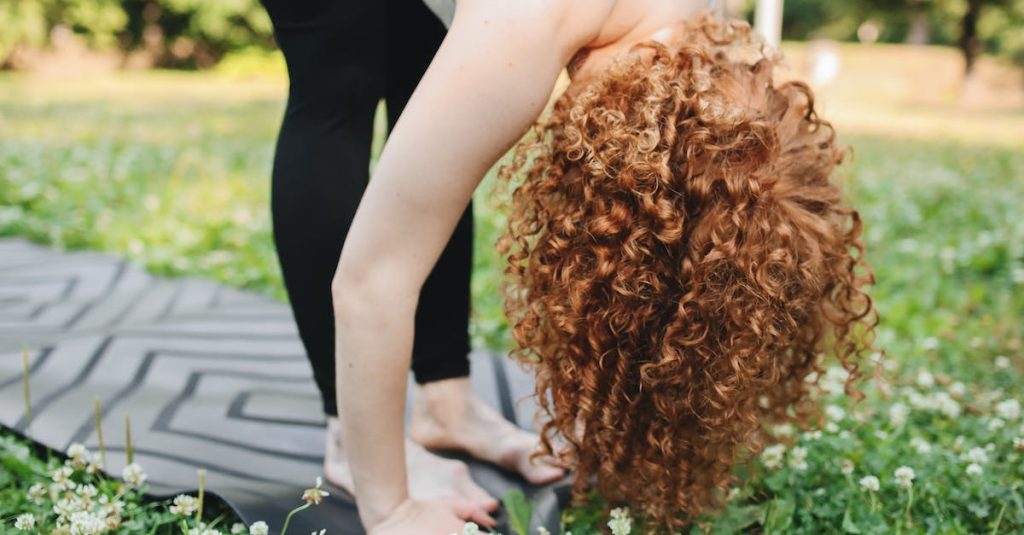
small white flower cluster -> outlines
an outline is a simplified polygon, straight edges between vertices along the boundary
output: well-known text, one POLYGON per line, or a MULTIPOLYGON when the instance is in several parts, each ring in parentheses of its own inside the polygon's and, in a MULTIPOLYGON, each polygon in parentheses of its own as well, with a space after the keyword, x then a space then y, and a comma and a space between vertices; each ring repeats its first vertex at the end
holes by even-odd
POLYGON ((761 460, 765 467, 772 470, 780 468, 782 466, 786 450, 786 446, 783 444, 774 444, 764 448, 761 454, 761 460))
POLYGON ((910 412, 908 407, 904 404, 900 402, 894 402, 889 408, 888 412, 890 423, 894 428, 902 427, 906 422, 910 412))
POLYGON ((196 512, 200 502, 194 497, 189 495, 179 494, 173 500, 173 502, 169 509, 172 514, 183 516, 189 516, 196 512))
MULTIPOLYGON (((898 486, 905 489, 910 489, 913 485, 913 481, 916 477, 915 471, 910 466, 900 466, 894 472, 894 478, 898 486)), ((880 481, 877 476, 871 475, 866 475, 859 480, 859 484, 862 489, 871 492, 876 492, 880 490, 880 481)), ((852 473, 852 462, 850 468, 852 473)))
POLYGON ((926 394, 922 394, 916 390, 912 389, 908 389, 906 393, 907 399, 911 406, 916 409, 928 411, 938 412, 951 419, 959 417, 962 411, 960 404, 946 391, 936 391, 926 394))
POLYGON ((26 513, 18 515, 15 521, 14 525, 17 530, 22 531, 28 531, 34 528, 35 524, 35 519, 34 515, 26 513))
MULTIPOLYGON (((114 498, 101 494, 94 485, 75 477, 80 473, 92 474, 97 472, 101 465, 96 457, 81 443, 72 443, 67 450, 67 460, 51 472, 49 485, 37 482, 30 486, 26 494, 28 501, 40 507, 49 501, 52 505, 50 509, 55 516, 56 532, 74 535, 95 535, 118 529, 123 521, 124 503, 120 494, 114 498)), ((22 514, 17 517, 15 527, 20 530, 32 530, 35 526, 35 517, 31 514, 22 514)))
POLYGON ((993 449, 994 445, 990 444, 984 448, 980 447, 974 447, 960 455, 960 460, 969 463, 965 469, 965 473, 970 476, 977 476, 983 473, 983 465, 989 461, 988 450, 993 449))
POLYGON ((629 509, 624 507, 620 507, 611 510, 611 519, 607 524, 613 535, 629 535, 632 528, 632 520, 629 515, 629 509))
POLYGON ((894 476, 899 486, 905 489, 910 489, 913 484, 912 482, 915 477, 915 472, 911 467, 905 466, 901 466, 894 471, 894 476))
POLYGON ((880 488, 880 484, 879 480, 876 476, 870 475, 862 477, 859 481, 860 486, 864 489, 873 492, 877 492, 880 488))
POLYGON ((797 446, 793 448, 790 452, 789 466, 795 470, 800 471, 804 471, 809 467, 806 461, 807 457, 807 452, 806 448, 797 446))
POLYGON ((1021 417, 1021 403, 1016 399, 1009 399, 996 404, 994 410, 997 415, 1004 420, 1009 421, 1014 421, 1021 417))
POLYGON ((832 366, 826 370, 825 375, 821 377, 818 386, 825 392, 830 395, 842 395, 845 391, 845 384, 849 376, 849 372, 844 368, 840 366, 832 366))
POLYGON ((125 466, 122 471, 122 478, 130 487, 139 487, 145 482, 148 477, 141 466, 137 463, 133 462, 125 466))

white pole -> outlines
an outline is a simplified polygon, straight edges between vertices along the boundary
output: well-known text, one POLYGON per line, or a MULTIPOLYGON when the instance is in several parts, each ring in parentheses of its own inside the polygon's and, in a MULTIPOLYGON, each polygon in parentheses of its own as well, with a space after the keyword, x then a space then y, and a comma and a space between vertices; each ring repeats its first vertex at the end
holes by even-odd
POLYGON ((764 37, 767 42, 774 46, 778 46, 781 40, 783 0, 758 0, 755 15, 755 31, 764 37))

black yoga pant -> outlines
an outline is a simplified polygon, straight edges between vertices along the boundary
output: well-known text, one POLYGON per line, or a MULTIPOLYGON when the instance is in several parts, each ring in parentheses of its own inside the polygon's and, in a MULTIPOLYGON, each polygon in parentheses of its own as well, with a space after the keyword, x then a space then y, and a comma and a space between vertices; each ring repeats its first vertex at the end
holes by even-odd
MULTIPOLYGON (((274 238, 285 285, 298 328, 328 415, 336 415, 334 349, 335 338, 331 284, 347 233, 367 184, 375 108, 381 98, 385 98, 390 132, 447 32, 444 26, 420 0, 262 0, 273 23, 275 37, 287 63, 290 85, 287 107, 277 142, 272 175, 271 204, 274 238)), ((473 235, 472 200, 422 288, 415 316, 412 369, 417 384, 468 375, 470 293, 473 235)))

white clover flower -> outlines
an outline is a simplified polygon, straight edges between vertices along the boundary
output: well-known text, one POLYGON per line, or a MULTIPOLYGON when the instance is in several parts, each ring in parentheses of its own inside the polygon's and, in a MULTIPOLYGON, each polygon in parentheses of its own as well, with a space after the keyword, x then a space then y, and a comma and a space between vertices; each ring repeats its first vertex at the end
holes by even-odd
POLYGON ((79 485, 76 492, 80 497, 88 501, 97 496, 98 491, 94 485, 90 484, 85 484, 83 485, 79 485))
POLYGON ((931 444, 927 441, 919 437, 913 437, 910 442, 911 447, 919 454, 927 454, 931 452, 932 448, 931 444))
POLYGON ((898 402, 891 404, 888 413, 890 422, 893 427, 900 427, 904 425, 909 415, 909 409, 905 404, 898 402))
POLYGON ((1013 446, 1015 450, 1020 451, 1024 451, 1024 437, 1020 437, 1018 438, 1014 438, 1013 442, 1013 446))
POLYGON ((139 464, 133 462, 125 466, 122 471, 122 479, 131 486, 141 486, 147 478, 147 475, 139 464))
POLYGON ((124 511, 124 502, 117 500, 110 502, 108 496, 102 494, 98 500, 101 505, 101 510, 108 516, 121 516, 124 511))
POLYGON ((305 489, 302 495, 302 499, 308 504, 312 504, 319 505, 324 498, 330 495, 328 492, 321 489, 323 481, 321 476, 317 476, 316 480, 316 484, 314 488, 305 489))
POLYGON ((479 532, 479 526, 475 523, 470 521, 465 523, 461 533, 461 535, 477 535, 479 532))
POLYGON ((620 507, 611 510, 611 519, 607 525, 611 530, 613 535, 629 535, 632 527, 632 521, 629 515, 629 509, 624 507, 620 507))
POLYGON ((843 459, 840 464, 840 470, 844 475, 848 475, 852 474, 855 468, 855 465, 852 460, 848 459, 843 459))
POLYGON ((961 381, 957 381, 949 384, 948 390, 951 395, 956 398, 962 398, 966 393, 966 386, 961 381))
POLYGON ((192 528, 188 530, 188 535, 221 535, 220 531, 208 527, 204 524, 202 524, 197 528, 192 528))
POLYGON ((75 485, 71 481, 72 485, 69 487, 64 484, 69 482, 72 475, 73 475, 74 471, 70 466, 65 465, 57 468, 51 473, 51 478, 53 482, 65 488, 74 488, 75 485))
POLYGON ((888 439, 888 433, 882 429, 878 429, 873 432, 874 436, 880 440, 884 440, 888 439))
POLYGON ((822 436, 822 430, 814 430, 812 431, 805 432, 801 435, 804 440, 810 441, 818 439, 822 436))
POLYGON ((948 393, 943 391, 933 393, 934 405, 938 410, 950 419, 956 419, 961 413, 961 408, 958 402, 951 397, 948 393))
POLYGON ((197 499, 191 495, 179 494, 174 498, 173 503, 168 510, 173 514, 184 516, 188 516, 192 514, 197 510, 199 503, 197 499))
POLYGON ((923 368, 918 370, 915 379, 915 383, 920 387, 925 388, 929 388, 933 387, 935 383, 935 379, 933 375, 923 368))
POLYGON ((1004 355, 999 355, 994 359, 994 364, 997 368, 1004 369, 1008 369, 1010 366, 1010 362, 1009 358, 1004 355))
POLYGON ((998 417, 994 417, 989 420, 987 425, 988 429, 992 431, 996 431, 1005 427, 1005 420, 998 417))
POLYGON ((935 410, 935 405, 932 397, 924 395, 913 389, 905 390, 907 400, 913 408, 923 410, 935 410))
POLYGON ((89 462, 91 458, 91 455, 89 451, 82 443, 74 442, 67 449, 66 453, 72 462, 76 465, 83 465, 89 462))
POLYGON ((843 420, 846 416, 846 411, 842 408, 836 405, 828 405, 825 410, 827 418, 835 422, 839 422, 843 420))
POLYGON ((35 518, 32 514, 27 513, 18 515, 15 521, 14 527, 18 530, 23 531, 28 531, 32 529, 35 525, 35 518))
POLYGON ((89 511, 75 511, 69 516, 71 535, 97 535, 106 531, 107 527, 105 521, 97 515, 89 511))
POLYGON ((937 338, 933 337, 928 337, 921 341, 921 347, 927 350, 933 350, 939 348, 939 342, 937 338))
POLYGON ((880 483, 877 477, 872 475, 862 477, 859 481, 860 486, 864 489, 869 491, 874 492, 878 491, 880 487, 880 483))
POLYGON ((263 521, 258 521, 250 525, 249 530, 249 535, 268 535, 269 531, 268 525, 263 521))
POLYGON ((538 527, 537 535, 551 535, 549 531, 545 528, 545 527, 542 526, 538 527))
POLYGON ((964 454, 961 458, 972 463, 985 464, 988 460, 988 456, 986 450, 980 447, 974 447, 964 454))
POLYGON ((840 431, 839 425, 834 422, 830 422, 825 423, 824 430, 829 433, 836 433, 840 431))
POLYGON ((915 477, 915 472, 911 467, 905 466, 901 466, 894 471, 894 476, 899 486, 903 488, 908 489, 912 487, 912 481, 915 477))
POLYGON ((806 470, 808 466, 806 461, 807 451, 804 447, 794 447, 790 453, 790 457, 789 466, 796 470, 801 471, 806 470))
POLYGON ((76 500, 69 496, 66 496, 57 500, 52 507, 52 512, 59 517, 63 517, 71 515, 77 508, 76 500))
POLYGON ((327 529, 321 529, 319 532, 315 531, 311 532, 311 535, 325 535, 327 531, 325 530, 327 529))
POLYGON ((761 457, 762 461, 766 468, 775 469, 781 467, 786 449, 785 444, 775 444, 764 448, 761 457))
POLYGON ((94 474, 101 470, 102 466, 103 466, 98 457, 94 456, 88 462, 84 469, 87 474, 94 474))
POLYGON ((966 473, 971 476, 982 475, 983 469, 979 464, 975 463, 970 463, 966 468, 966 473))
POLYGON ((849 372, 841 366, 832 366, 826 370, 825 374, 820 380, 818 384, 821 389, 831 395, 839 395, 845 393, 845 384, 849 376, 849 372))
POLYGON ((30 486, 27 492, 27 498, 33 503, 37 505, 41 505, 47 495, 47 489, 42 484, 37 482, 30 486))
POLYGON ((230 532, 231 534, 236 535, 240 534, 244 534, 248 531, 244 523, 237 522, 232 525, 230 532))
POLYGON ((780 424, 773 426, 772 431, 774 435, 782 437, 790 437, 795 433, 795 429, 793 425, 789 423, 780 424))
POLYGON ((995 411, 997 415, 1005 420, 1014 421, 1020 417, 1021 413, 1021 403, 1016 399, 1009 399, 1004 401, 1000 402, 995 405, 995 411))

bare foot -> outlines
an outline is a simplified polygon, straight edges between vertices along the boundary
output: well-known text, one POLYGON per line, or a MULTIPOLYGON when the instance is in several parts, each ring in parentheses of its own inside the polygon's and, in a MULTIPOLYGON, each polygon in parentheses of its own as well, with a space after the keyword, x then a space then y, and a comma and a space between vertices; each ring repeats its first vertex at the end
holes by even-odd
MULTIPOLYGON (((497 510, 498 501, 485 490, 473 481, 467 465, 460 461, 443 458, 428 451, 420 445, 406 438, 405 445, 409 490, 410 497, 423 500, 438 499, 456 497, 477 500, 489 511, 497 510)), ((354 495, 352 475, 347 458, 344 452, 340 422, 337 417, 328 417, 328 421, 324 465, 326 479, 354 495)))
POLYGON ((410 434, 412 439, 427 448, 464 451, 475 457, 520 474, 532 484, 546 484, 564 477, 565 469, 554 465, 554 460, 549 456, 541 457, 532 463, 528 457, 539 447, 539 436, 519 428, 476 397, 472 392, 468 378, 453 378, 416 386, 410 434))

